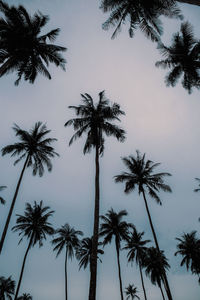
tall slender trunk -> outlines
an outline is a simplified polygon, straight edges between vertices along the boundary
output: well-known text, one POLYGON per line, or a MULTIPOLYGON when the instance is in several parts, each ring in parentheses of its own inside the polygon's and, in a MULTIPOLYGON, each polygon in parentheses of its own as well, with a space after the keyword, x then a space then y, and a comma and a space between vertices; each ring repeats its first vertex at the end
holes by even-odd
POLYGON ((161 283, 159 286, 162 296, 163 300, 165 300, 164 294, 162 288, 161 283))
POLYGON ((120 288, 121 300, 123 300, 123 290, 122 286, 121 271, 120 265, 119 252, 119 246, 116 239, 115 238, 115 243, 116 247, 117 257, 118 271, 119 278, 120 288))
MULTIPOLYGON (((151 229, 153 234, 154 241, 157 249, 159 253, 161 253, 158 243, 158 242, 155 231, 153 225, 149 210, 145 194, 144 190, 142 190, 143 197, 144 199, 145 205, 149 220, 151 229)), ((163 283, 169 300, 173 300, 170 289, 166 274, 165 270, 164 272, 163 277, 163 283)))
POLYGON ((15 295, 14 300, 17 300, 20 287, 23 275, 25 264, 27 256, 32 244, 32 236, 30 240, 26 251, 25 254, 23 261, 23 262, 20 275, 16 291, 15 295))
POLYGON ((177 0, 177 2, 188 4, 190 4, 200 6, 200 0, 177 0))
POLYGON ((68 293, 67 288, 67 256, 68 252, 67 254, 67 249, 66 247, 65 261, 65 292, 66 300, 67 300, 68 297, 67 296, 68 293))
POLYGON ((99 178, 99 172, 100 174, 99 165, 99 147, 100 146, 96 145, 95 165, 96 166, 95 183, 95 199, 94 218, 94 223, 93 232, 92 243, 91 262, 91 270, 90 279, 89 296, 89 300, 95 300, 96 298, 96 291, 97 271, 97 252, 98 242, 99 222, 99 201, 100 197, 99 178))
POLYGON ((144 296, 144 299, 147 300, 145 287, 144 284, 143 276, 142 272, 141 263, 139 260, 139 267, 141 279, 144 296))
POLYGON ((16 200, 18 193, 19 189, 24 173, 25 170, 28 162, 29 156, 29 154, 26 159, 22 170, 18 181, 14 195, 10 208, 6 222, 2 235, 0 243, 0 255, 3 247, 4 242, 7 232, 10 221, 13 211, 16 200))

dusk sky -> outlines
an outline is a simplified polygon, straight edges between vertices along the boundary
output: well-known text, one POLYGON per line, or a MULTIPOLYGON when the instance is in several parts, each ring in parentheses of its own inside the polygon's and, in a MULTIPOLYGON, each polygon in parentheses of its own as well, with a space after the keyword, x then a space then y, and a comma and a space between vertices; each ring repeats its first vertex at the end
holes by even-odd
MULTIPOLYGON (((42 178, 32 176, 31 170, 27 169, 22 183, 0 261, 0 275, 7 277, 11 275, 14 280, 18 281, 20 271, 27 243, 26 239, 18 245, 19 235, 10 231, 16 221, 16 214, 23 214, 26 202, 42 201, 46 204, 56 211, 51 221, 55 229, 66 223, 84 232, 84 237, 91 236, 93 227, 94 193, 94 176, 95 172, 94 153, 83 155, 84 137, 69 147, 68 144, 74 129, 64 127, 64 123, 74 116, 73 111, 68 109, 68 105, 80 105, 81 93, 88 93, 98 102, 98 92, 105 90, 105 95, 113 102, 118 102, 126 115, 121 117, 121 125, 126 131, 126 142, 118 143, 113 137, 106 138, 104 155, 100 160, 100 185, 101 189, 100 214, 105 214, 111 207, 117 211, 126 209, 128 213, 127 221, 134 223, 139 231, 145 231, 144 238, 153 240, 142 198, 136 192, 128 195, 123 194, 123 184, 113 182, 113 177, 126 170, 120 158, 134 153, 137 149, 146 154, 146 158, 161 164, 156 171, 170 172, 173 176, 166 180, 173 190, 171 194, 161 193, 162 207, 148 197, 148 201, 160 246, 164 250, 171 266, 168 276, 174 300, 199 300, 199 289, 198 278, 186 271, 186 267, 180 267, 181 257, 174 257, 177 242, 175 238, 195 230, 200 233, 200 193, 193 193, 198 184, 194 178, 200 176, 200 95, 197 89, 190 96, 179 82, 174 88, 166 86, 164 80, 166 71, 155 67, 155 62, 161 59, 156 43, 152 43, 139 30, 131 40, 128 35, 128 27, 124 25, 120 34, 114 40, 110 40, 114 29, 107 31, 102 30, 102 24, 108 16, 99 9, 100 3, 96 0, 34 0, 30 1, 6 0, 9 4, 23 4, 31 14, 38 10, 50 16, 50 20, 43 32, 60 27, 61 31, 55 43, 68 48, 64 55, 67 61, 66 72, 54 66, 50 66, 51 81, 39 75, 33 85, 23 81, 17 87, 13 84, 17 77, 15 73, 4 76, 0 80, 1 133, 0 148, 18 141, 11 126, 15 123, 27 131, 38 121, 45 122, 51 131, 50 136, 59 139, 54 145, 60 157, 52 160, 53 169, 50 174, 46 169, 42 178)), ((64 300, 64 253, 56 258, 49 237, 42 248, 36 246, 30 250, 19 295, 30 292, 34 300, 64 300)), ((97 300, 120 300, 115 244, 105 246, 102 262, 98 264, 97 300)), ((23 162, 13 166, 14 159, 8 155, 0 158, 0 184, 8 187, 0 194, 6 199, 6 206, 0 205, 0 235, 3 228, 23 162)), ((79 271, 78 263, 75 258, 68 266, 69 292, 69 300, 87 300, 89 285, 89 269, 79 271)), ((122 280, 124 288, 133 283, 137 286, 141 300, 143 296, 138 267, 127 265, 126 252, 122 250, 121 257, 122 280)), ((199 20, 200 7, 189 5, 180 5, 184 16, 194 27, 195 37, 200 38, 199 20)), ((179 30, 181 21, 163 18, 164 33, 161 40, 169 46, 173 33, 179 30)), ((148 299, 161 300, 161 295, 158 287, 152 285, 149 278, 145 277, 148 299)))

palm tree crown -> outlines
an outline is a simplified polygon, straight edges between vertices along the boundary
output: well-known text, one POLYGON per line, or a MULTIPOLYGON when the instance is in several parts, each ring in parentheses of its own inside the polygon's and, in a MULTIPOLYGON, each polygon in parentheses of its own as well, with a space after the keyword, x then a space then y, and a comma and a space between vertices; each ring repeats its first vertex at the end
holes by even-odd
POLYGON ((36 201, 34 201, 34 205, 32 207, 30 203, 26 203, 26 206, 25 210, 24 215, 19 215, 17 214, 18 217, 16 222, 17 224, 11 229, 14 231, 20 231, 19 235, 22 236, 20 240, 20 242, 22 241, 23 237, 27 237, 28 241, 29 240, 32 247, 36 244, 39 243, 39 247, 43 245, 43 240, 46 239, 46 235, 51 235, 54 233, 54 229, 48 221, 49 217, 53 215, 54 211, 53 210, 49 211, 50 207, 48 206, 43 206, 43 201, 40 201, 39 205, 36 201))
POLYGON ((195 178, 195 179, 198 183, 198 188, 194 189, 194 192, 199 192, 200 190, 200 178, 195 178))
POLYGON ((32 300, 32 296, 30 294, 24 293, 22 293, 24 294, 16 299, 19 300, 32 300))
MULTIPOLYGON (((3 197, 0 197, 0 202, 1 204, 5 204, 6 201, 5 201, 3 197)), ((4 190, 6 187, 7 186, 0 186, 0 191, 4 190)))
POLYGON ((66 50, 66 48, 52 44, 52 43, 56 38, 60 30, 59 28, 52 30, 45 34, 40 34, 42 28, 46 25, 49 20, 49 17, 39 12, 34 14, 34 16, 30 16, 26 9, 21 5, 17 7, 9 5, 2 1, 0 1, 0 9, 4 16, 3 18, 0 18, 0 37, 1 41, 0 54, 0 77, 10 72, 17 71, 18 79, 14 82, 17 86, 22 77, 32 83, 34 82, 39 72, 51 80, 51 76, 47 68, 49 63, 53 63, 58 66, 65 70, 65 60, 60 53, 66 50), (50 43, 47 42, 49 39, 50 43))
POLYGON ((136 294, 138 293, 137 288, 136 286, 135 288, 133 284, 129 284, 127 288, 126 286, 125 292, 126 296, 126 300, 132 299, 130 300, 136 299, 134 298, 140 299, 140 297, 136 294))
POLYGON ((156 62, 156 66, 171 69, 169 73, 167 74, 165 79, 167 86, 171 85, 173 88, 182 75, 183 77, 181 82, 183 87, 190 93, 194 87, 198 89, 200 88, 200 41, 194 38, 193 27, 187 22, 181 24, 180 32, 174 34, 172 39, 172 43, 170 47, 168 47, 160 43, 158 48, 165 59, 156 62))
POLYGON ((20 157, 13 163, 16 164, 24 158, 27 158, 27 167, 32 167, 33 171, 33 175, 37 175, 42 176, 44 172, 44 165, 48 166, 47 167, 48 171, 52 171, 52 164, 50 158, 60 155, 53 150, 55 149, 49 145, 58 139, 52 138, 46 138, 46 135, 50 133, 51 130, 47 130, 46 125, 41 122, 37 122, 31 130, 27 131, 23 130, 19 126, 15 124, 13 128, 15 135, 20 138, 20 142, 6 146, 1 151, 3 156, 11 153, 11 157, 18 156, 20 157))
POLYGON ((80 242, 78 236, 79 235, 83 235, 83 232, 78 230, 75 230, 72 226, 72 228, 66 223, 65 225, 58 229, 57 229, 55 233, 59 236, 58 237, 52 240, 52 244, 55 245, 54 249, 52 250, 57 251, 56 257, 57 256, 58 256, 65 247, 67 254, 71 259, 74 255, 74 250, 75 250, 80 246, 80 242))
POLYGON ((95 105, 91 96, 86 93, 81 95, 83 104, 76 106, 70 106, 68 107, 74 109, 78 118, 72 119, 65 123, 65 126, 69 126, 72 125, 76 131, 70 140, 69 145, 71 145, 76 139, 81 137, 83 133, 87 133, 87 137, 83 151, 85 155, 85 153, 90 152, 91 148, 98 146, 99 148, 99 152, 103 154, 104 146, 104 139, 103 135, 111 136, 112 135, 116 137, 119 141, 123 142, 125 139, 125 131, 116 125, 109 122, 117 120, 120 121, 118 116, 126 114, 120 110, 120 106, 116 103, 109 105, 109 100, 105 96, 103 91, 99 93, 99 102, 95 105))
POLYGON ((158 284, 159 287, 161 287, 161 283, 162 279, 165 274, 166 270, 167 270, 171 267, 170 266, 165 256, 163 251, 158 251, 155 247, 151 247, 147 249, 146 255, 144 261, 144 265, 146 269, 145 272, 150 278, 152 283, 154 284, 158 284))
POLYGON ((113 39, 120 30, 122 25, 127 21, 129 22, 129 33, 130 37, 133 37, 134 31, 138 28, 149 38, 153 41, 159 41, 159 36, 162 32, 162 24, 160 18, 163 15, 169 17, 181 17, 180 12, 174 0, 161 1, 159 0, 154 0, 148 1, 142 0, 102 0, 101 8, 102 8, 104 12, 111 12, 110 16, 107 20, 103 25, 103 28, 107 30, 112 26, 117 26, 112 36, 113 39))
POLYGON ((162 204, 160 197, 158 195, 158 190, 162 190, 166 192, 171 192, 171 188, 166 184, 164 182, 164 176, 171 176, 171 174, 166 172, 158 173, 153 172, 156 167, 160 165, 160 163, 154 163, 149 160, 145 161, 145 154, 142 156, 138 150, 136 152, 136 157, 131 155, 122 159, 127 168, 128 168, 129 172, 124 172, 120 175, 115 175, 115 182, 125 182, 125 188, 124 192, 129 193, 135 190, 136 186, 140 195, 143 191, 147 191, 151 197, 155 199, 157 203, 162 204))
POLYGON ((198 239, 196 235, 196 231, 192 231, 191 233, 184 233, 181 238, 177 238, 175 239, 179 241, 179 244, 177 246, 178 251, 176 251, 175 255, 179 254, 183 256, 183 258, 180 265, 182 266, 185 264, 188 271, 189 267, 193 273, 200 274, 200 265, 199 261, 200 253, 200 239, 198 239))
POLYGON ((15 281, 11 279, 11 276, 7 278, 6 278, 2 276, 0 278, 0 300, 6 300, 4 299, 12 300, 12 295, 14 294, 15 286, 15 281))
MULTIPOLYGON (((81 247, 78 247, 76 252, 76 256, 79 261, 79 269, 81 269, 83 267, 85 270, 89 263, 89 266, 91 262, 92 244, 92 238, 87 237, 87 238, 82 239, 80 246, 81 247)), ((103 250, 98 248, 97 250, 97 254, 104 254, 104 252, 103 250)), ((99 241, 98 246, 99 246, 103 243, 101 243, 99 241)), ((101 260, 98 256, 97 258, 101 261, 101 260)))

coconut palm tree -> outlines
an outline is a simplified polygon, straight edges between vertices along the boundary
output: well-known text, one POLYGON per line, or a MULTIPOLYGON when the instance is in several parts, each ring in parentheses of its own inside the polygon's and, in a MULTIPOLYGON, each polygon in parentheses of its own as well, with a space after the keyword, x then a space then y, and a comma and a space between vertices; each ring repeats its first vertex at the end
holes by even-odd
POLYGON ((19 300, 32 300, 33 299, 31 295, 28 293, 29 294, 25 293, 22 293, 24 294, 16 299, 19 300))
POLYGON ((199 56, 200 48, 200 40, 195 39, 192 26, 189 22, 185 22, 181 24, 180 32, 175 33, 172 38, 171 46, 168 47, 161 43, 159 44, 158 48, 163 56, 163 60, 156 62, 156 66, 170 69, 170 72, 166 76, 165 81, 167 85, 174 87, 180 78, 182 77, 182 85, 190 94, 195 86, 198 90, 200 87, 200 54, 199 56))
POLYGON ((78 138, 82 137, 83 133, 87 135, 86 141, 83 150, 83 154, 90 152, 93 147, 95 150, 95 199, 94 216, 93 239, 91 258, 91 274, 90 281, 89 300, 96 300, 96 290, 97 268, 97 253, 98 243, 99 221, 100 192, 99 181, 100 172, 99 161, 99 156, 103 154, 104 150, 104 146, 105 140, 104 136, 113 136, 122 143, 125 139, 125 131, 117 125, 112 122, 115 121, 120 121, 119 116, 125 114, 117 103, 111 104, 109 100, 105 96, 104 91, 99 93, 99 100, 97 104, 95 104, 91 96, 87 93, 81 94, 82 100, 82 104, 78 106, 70 106, 68 107, 74 109, 77 116, 77 118, 71 119, 65 123, 65 126, 70 126, 71 124, 76 132, 70 140, 69 145, 70 145, 78 138))
POLYGON ((144 240, 142 239, 144 234, 144 232, 139 233, 136 228, 133 228, 133 231, 129 234, 129 238, 124 248, 124 249, 129 250, 128 255, 127 253, 128 261, 129 262, 133 262, 135 259, 136 264, 139 265, 139 268, 142 285, 144 295, 144 299, 147 300, 146 292, 144 284, 143 276, 142 271, 143 261, 144 257, 146 254, 147 247, 145 245, 151 241, 149 240, 144 240))
POLYGON ((49 20, 49 17, 39 12, 31 16, 23 6, 21 5, 17 7, 8 5, 8 4, 0 0, 0 10, 3 14, 3 18, 0 18, 0 37, 1 41, 0 52, 0 77, 11 72, 17 71, 18 79, 14 82, 17 86, 22 77, 27 81, 33 84, 39 72, 50 80, 51 76, 47 68, 50 62, 64 69, 65 69, 65 60, 61 54, 67 48, 52 44, 58 35, 60 30, 59 28, 52 30, 45 34, 40 34, 43 28, 49 20))
MULTIPOLYGON (((76 256, 79 261, 79 270, 83 267, 85 270, 89 263, 91 269, 91 261, 92 243, 92 238, 87 237, 87 238, 82 239, 80 246, 81 247, 78 247, 76 252, 76 256)), ((97 252, 99 254, 104 254, 104 251, 98 247, 97 252)), ((98 242, 98 246, 99 246, 103 243, 98 242)), ((102 262, 100 258, 98 257, 96 258, 100 260, 100 262, 102 262)))
POLYGON ((162 23, 160 19, 161 16, 173 17, 177 18, 177 17, 181 18, 180 10, 174 0, 169 0, 165 1, 155 0, 148 1, 140 0, 134 0, 136 1, 128 0, 102 0, 101 5, 101 9, 105 12, 110 12, 110 15, 106 22, 103 25, 103 29, 107 30, 112 26, 116 27, 112 37, 113 39, 121 29, 121 28, 124 23, 129 22, 129 36, 133 38, 134 31, 138 28, 149 38, 153 41, 158 41, 162 32, 162 23))
POLYGON ((67 260, 68 258, 72 259, 74 257, 74 253, 76 250, 80 245, 80 241, 78 237, 78 235, 83 235, 82 231, 75 230, 74 228, 69 226, 70 225, 66 223, 65 225, 60 228, 56 230, 57 237, 52 240, 52 244, 55 245, 53 251, 57 251, 56 257, 61 253, 64 248, 65 250, 65 292, 66 300, 67 300, 68 291, 67 286, 67 260))
POLYGON ((130 300, 136 299, 134 298, 140 299, 140 298, 137 294, 138 292, 136 286, 135 288, 133 284, 129 284, 127 288, 126 286, 125 292, 126 296, 126 300, 132 299, 130 300))
POLYGON ((43 240, 46 240, 46 236, 54 234, 54 229, 48 221, 49 217, 53 215, 54 211, 50 210, 50 206, 43 206, 43 201, 40 201, 39 205, 35 200, 33 207, 30 203, 26 203, 24 215, 17 215, 16 225, 12 229, 14 232, 19 231, 19 235, 22 236, 19 242, 20 243, 23 239, 25 237, 28 239, 29 243, 24 257, 22 266, 14 300, 17 300, 20 287, 22 279, 27 256, 31 248, 38 244, 40 248, 43 244, 43 240))
POLYGON ((146 275, 150 277, 152 284, 156 285, 156 283, 159 287, 163 298, 163 300, 165 300, 164 294, 162 288, 162 281, 164 281, 163 278, 165 276, 166 272, 170 267, 166 258, 163 251, 158 251, 155 247, 151 247, 147 249, 147 250, 144 261, 144 265, 146 269, 145 271, 146 275))
POLYGON ((190 269, 193 274, 197 274, 200 279, 200 264, 199 260, 200 254, 200 240, 196 235, 196 231, 192 231, 191 233, 184 233, 181 238, 177 238, 175 239, 179 241, 179 244, 177 246, 178 251, 176 251, 175 255, 180 254, 183 258, 181 262, 180 266, 186 265, 187 270, 190 269))
POLYGON ((124 209, 118 212, 120 213, 116 213, 112 208, 104 215, 106 216, 101 216, 102 221, 100 228, 100 232, 99 236, 104 237, 103 243, 102 243, 104 246, 109 243, 111 243, 111 242, 114 237, 117 256, 118 271, 120 287, 121 300, 123 300, 123 292, 121 275, 120 258, 121 241, 124 240, 128 240, 128 230, 132 225, 121 219, 128 214, 127 213, 124 209))
POLYGON ((7 300, 12 300, 12 295, 14 295, 15 285, 15 281, 11 279, 11 276, 7 278, 6 278, 2 276, 0 276, 0 300, 4 300, 9 299, 7 300))
MULTIPOLYGON (((171 192, 171 188, 166 184, 164 182, 164 177, 172 175, 166 172, 158 173, 154 173, 154 169, 160 165, 160 163, 155 164, 149 160, 145 161, 145 154, 141 155, 137 149, 136 156, 131 155, 122 159, 129 172, 124 172, 120 175, 115 176, 115 182, 125 182, 125 187, 124 192, 128 194, 136 189, 137 186, 139 195, 142 194, 144 201, 150 225, 155 243, 157 250, 160 251, 158 242, 147 202, 146 195, 147 192, 158 204, 162 204, 161 200, 158 194, 159 191, 171 192)), ((168 295, 169 300, 172 300, 172 298, 167 278, 164 274, 164 282, 166 291, 168 295)))
POLYGON ((14 165, 24 159, 25 161, 21 172, 19 178, 8 215, 4 229, 2 235, 0 243, 0 253, 1 253, 6 235, 14 207, 23 176, 26 168, 31 167, 32 169, 32 173, 34 176, 38 174, 40 177, 44 174, 45 166, 46 166, 48 171, 52 170, 51 158, 58 156, 51 144, 58 139, 46 137, 51 131, 47 129, 46 125, 41 122, 37 122, 29 131, 25 131, 15 124, 13 128, 15 135, 19 138, 19 142, 9 145, 5 147, 1 150, 3 156, 7 154, 11 154, 11 157, 18 156, 17 160, 14 163, 14 165))
MULTIPOLYGON (((3 197, 0 197, 0 202, 1 204, 5 204, 6 201, 5 201, 3 197)), ((0 186, 0 191, 4 190, 6 187, 7 186, 0 186)))

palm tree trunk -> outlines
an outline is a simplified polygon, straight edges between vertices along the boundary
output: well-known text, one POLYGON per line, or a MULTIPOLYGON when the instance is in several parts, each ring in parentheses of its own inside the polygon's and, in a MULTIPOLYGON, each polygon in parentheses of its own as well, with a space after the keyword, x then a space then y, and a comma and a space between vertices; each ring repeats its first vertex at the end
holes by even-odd
POLYGON ((66 248, 65 263, 65 290, 66 300, 67 300, 68 297, 67 296, 68 293, 67 288, 67 248, 66 248))
POLYGON ((13 211, 16 200, 18 193, 19 189, 24 173, 25 170, 28 162, 29 156, 29 154, 26 159, 22 170, 18 181, 16 189, 14 195, 11 205, 6 222, 2 235, 0 243, 0 255, 3 247, 4 242, 7 232, 10 221, 13 211))
MULTIPOLYGON (((145 205, 149 220, 151 228, 153 235, 154 240, 156 247, 160 254, 160 249, 158 243, 158 242, 155 231, 153 225, 149 210, 145 194, 144 190, 142 189, 143 198, 144 198, 145 205)), ((163 281, 167 295, 169 300, 173 300, 170 289, 166 274, 164 271, 163 277, 163 281)))
POLYGON ((121 271, 120 265, 119 252, 119 246, 116 239, 115 240, 116 247, 117 257, 118 271, 119 278, 120 288, 121 300, 123 300, 123 290, 122 286, 121 271))
POLYGON ((200 6, 200 0, 176 0, 179 2, 189 4, 200 6))
POLYGON ((99 172, 100 174, 99 165, 99 147, 100 146, 96 145, 95 165, 96 166, 95 183, 95 199, 94 218, 94 222, 93 233, 92 242, 91 261, 91 270, 90 279, 89 296, 89 300, 95 300, 96 298, 96 291, 97 271, 97 254, 98 242, 99 222, 99 201, 100 197, 99 178, 99 172))
POLYGON ((23 261, 22 267, 18 283, 15 295, 14 300, 17 300, 20 287, 23 275, 25 264, 27 256, 32 244, 32 236, 30 240, 26 251, 25 254, 23 261))
POLYGON ((163 300, 165 300, 164 294, 162 288, 161 283, 159 287, 163 298, 163 300))
POLYGON ((143 291, 144 293, 144 299, 147 300, 145 287, 144 284, 143 276, 142 271, 141 264, 139 260, 139 267, 141 279, 143 291))

